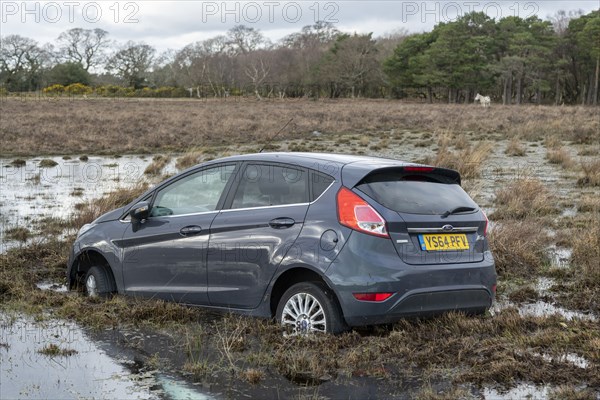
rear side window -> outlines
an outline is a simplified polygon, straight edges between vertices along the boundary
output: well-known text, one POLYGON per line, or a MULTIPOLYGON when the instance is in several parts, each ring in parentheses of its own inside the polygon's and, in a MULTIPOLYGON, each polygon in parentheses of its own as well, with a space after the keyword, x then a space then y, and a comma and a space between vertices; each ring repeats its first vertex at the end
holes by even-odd
POLYGON ((311 183, 312 187, 311 200, 312 201, 316 200, 334 181, 332 177, 328 175, 316 172, 313 172, 311 176, 311 183))
POLYGON ((231 208, 246 208, 279 205, 295 204, 308 202, 308 172, 304 170, 285 166, 254 164, 248 164, 241 177, 238 187, 234 196, 231 208))
POLYGON ((448 211, 463 207, 478 209, 476 204, 458 184, 445 182, 445 179, 431 175, 423 175, 395 173, 387 173, 385 174, 374 174, 367 177, 357 185, 357 188, 385 207, 398 212, 413 214, 441 215, 448 211))

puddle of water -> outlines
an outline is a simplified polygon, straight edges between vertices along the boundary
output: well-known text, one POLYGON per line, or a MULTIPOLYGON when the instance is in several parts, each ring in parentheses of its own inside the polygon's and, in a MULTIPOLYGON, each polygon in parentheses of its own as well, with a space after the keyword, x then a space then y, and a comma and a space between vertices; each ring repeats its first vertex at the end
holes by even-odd
POLYGON ((44 281, 36 284, 37 287, 42 290, 49 290, 62 293, 68 292, 68 290, 65 284, 60 284, 53 282, 44 281))
POLYGON ((543 295, 545 295, 548 290, 555 284, 555 280, 551 278, 543 277, 539 277, 534 287, 538 293, 538 294, 543 295))
POLYGON ((585 369, 589 367, 589 361, 582 357, 572 353, 565 354, 558 357, 554 357, 548 354, 530 353, 534 356, 541 357, 545 360, 549 362, 566 362, 570 363, 579 368, 585 369))
MULTIPOLYGON (((11 247, 18 246, 20 242, 5 240, 4 233, 8 227, 24 227, 35 231, 34 221, 46 217, 67 218, 73 213, 75 204, 99 198, 104 194, 120 187, 129 186, 146 179, 143 173, 147 165, 152 162, 151 158, 143 159, 137 156, 123 156, 118 158, 106 157, 91 157, 85 162, 76 159, 64 160, 60 157, 50 157, 58 165, 48 168, 39 168, 37 159, 26 159, 26 165, 21 167, 11 166, 11 159, 0 159, 0 217, 0 235, 3 239, 0 248, 1 253, 11 247)), ((162 173, 176 173, 175 162, 176 156, 171 160, 162 173)))
POLYGON ((494 311, 498 312, 507 307, 513 307, 517 308, 521 316, 535 316, 540 317, 558 314, 567 320, 578 319, 596 321, 597 319, 593 314, 586 314, 582 312, 569 310, 541 300, 533 303, 523 304, 519 305, 508 301, 502 302, 495 302, 494 311))
POLYGON ((483 396, 485 400, 510 400, 519 399, 542 400, 547 399, 550 391, 550 386, 536 386, 529 384, 519 384, 518 386, 506 392, 502 392, 491 388, 485 388, 483 391, 483 396))
POLYGON ((567 248, 557 247, 553 245, 549 248, 548 252, 552 265, 559 268, 565 268, 569 267, 569 263, 572 253, 572 249, 567 248))
POLYGON ((561 212, 561 217, 573 217, 577 215, 577 208, 578 207, 574 206, 571 208, 567 208, 563 209, 562 214, 561 212))
POLYGON ((54 320, 37 322, 30 318, 21 316, 12 318, 6 315, 0 315, 0 383, 0 398, 24 398, 29 399, 64 398, 107 398, 130 399, 209 399, 210 397, 173 377, 145 372, 134 373, 128 369, 128 363, 123 360, 119 363, 113 359, 77 325, 68 321, 54 320), (52 343, 62 349, 77 351, 72 355, 67 357, 41 355, 38 351, 52 343))
POLYGON ((199 392, 191 387, 176 380, 171 377, 166 375, 161 374, 157 376, 157 380, 158 384, 162 386, 162 392, 167 398, 175 400, 208 400, 212 398, 204 394, 197 393, 199 392))

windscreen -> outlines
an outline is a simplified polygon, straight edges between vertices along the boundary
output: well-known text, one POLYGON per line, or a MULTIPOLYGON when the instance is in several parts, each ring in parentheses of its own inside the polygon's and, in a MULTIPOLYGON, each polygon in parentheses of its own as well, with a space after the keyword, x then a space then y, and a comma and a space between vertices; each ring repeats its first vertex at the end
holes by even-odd
POLYGON ((356 187, 385 207, 401 213, 439 215, 461 208, 477 210, 478 206, 460 186, 443 178, 432 175, 407 175, 399 173, 388 173, 384 174, 373 174, 367 177, 356 187))

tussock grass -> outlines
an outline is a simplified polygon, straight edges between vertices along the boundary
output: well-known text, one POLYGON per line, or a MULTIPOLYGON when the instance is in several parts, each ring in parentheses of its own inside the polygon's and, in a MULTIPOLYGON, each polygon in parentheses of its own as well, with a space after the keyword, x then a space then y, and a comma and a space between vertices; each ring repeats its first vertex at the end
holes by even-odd
POLYGON ((78 353, 75 349, 62 348, 55 344, 49 344, 37 351, 41 354, 52 357, 58 357, 56 356, 64 357, 68 357, 74 355, 78 353))
POLYGON ((26 246, 9 249, 6 253, 0 255, 0 304, 9 301, 26 304, 27 306, 34 307, 43 304, 47 307, 53 304, 46 299, 46 295, 35 288, 35 283, 49 279, 60 281, 64 279, 67 257, 70 248, 68 242, 58 240, 52 237, 47 240, 33 240, 26 246))
POLYGON ((525 148, 522 144, 518 137, 513 137, 509 142, 505 151, 505 155, 506 154, 510 156, 525 156, 526 152, 525 148))
POLYGON ((254 385, 258 383, 263 379, 264 379, 265 373, 262 371, 258 369, 254 368, 248 368, 241 373, 241 378, 246 381, 254 385))
POLYGON ((549 264, 549 259, 545 249, 548 243, 548 237, 539 223, 533 220, 529 219, 520 221, 505 221, 501 224, 497 224, 490 229, 489 236, 489 243, 495 260, 497 273, 501 276, 531 277, 537 273, 545 265, 549 264))
POLYGON ((556 149, 560 147, 562 147, 562 140, 556 135, 549 135, 544 137, 544 146, 548 149, 556 149))
POLYGON ((600 160, 596 160, 594 161, 586 162, 582 162, 581 166, 584 176, 577 181, 580 186, 600 186, 600 160))
POLYGON ((282 101, 236 101, 173 99, 95 99, 91 101, 74 102, 63 99, 52 101, 24 101, 8 98, 0 104, 0 114, 13 116, 0 120, 0 138, 2 155, 26 155, 78 153, 91 152, 101 154, 178 151, 185 151, 191 147, 229 145, 236 143, 263 143, 283 126, 286 121, 293 120, 279 136, 281 140, 305 138, 316 130, 330 134, 354 134, 408 130, 426 132, 447 131, 461 133, 471 132, 477 136, 517 136, 528 141, 540 140, 546 135, 579 143, 591 143, 600 129, 597 113, 592 107, 555 107, 545 106, 511 107, 497 106, 482 119, 480 109, 472 105, 420 104, 409 104, 394 100, 348 99, 311 101, 290 99, 282 101))
POLYGON ((575 163, 567 149, 564 147, 559 147, 552 149, 548 150, 546 157, 550 163, 554 164, 558 164, 567 169, 574 167, 575 163))
POLYGON ((494 202, 496 209, 489 217, 494 220, 517 219, 521 219, 527 217, 537 217, 551 214, 555 214, 559 212, 555 199, 551 192, 539 180, 532 178, 518 178, 496 192, 496 196, 494 202))
POLYGON ((592 389, 588 388, 583 389, 575 386, 572 384, 563 384, 549 393, 548 400, 597 400, 597 397, 594 393, 592 389))
POLYGON ((21 242, 26 242, 29 238, 33 237, 31 232, 28 228, 24 227, 14 227, 7 229, 5 232, 5 237, 10 240, 13 240, 21 242))
POLYGON ((55 166, 59 164, 55 161, 51 159, 43 159, 39 162, 38 166, 44 168, 50 168, 55 166))
POLYGON ((143 193, 148 187, 148 183, 140 183, 130 188, 124 188, 115 190, 98 199, 91 200, 85 203, 79 203, 76 207, 77 210, 71 221, 71 227, 78 228, 85 224, 93 221, 100 216, 116 208, 125 206, 143 193))
POLYGON ((178 170, 183 170, 191 167, 201 162, 201 158, 204 152, 204 149, 193 149, 188 151, 177 159, 175 165, 178 170))
MULTIPOLYGON (((391 385, 414 379, 425 371, 445 371, 442 380, 455 386, 466 382, 472 384, 497 384, 507 387, 524 380, 539 384, 544 383, 598 386, 600 382, 600 333, 595 322, 575 319, 567 322, 558 315, 543 317, 521 316, 515 308, 504 309, 492 317, 472 317, 454 313, 427 320, 403 320, 395 324, 392 329, 378 328, 369 333, 350 332, 339 336, 324 335, 311 338, 283 338, 279 327, 272 323, 234 315, 217 317, 207 311, 154 300, 146 300, 117 296, 107 300, 86 298, 75 293, 65 294, 35 289, 35 282, 59 272, 63 276, 68 246, 63 242, 47 243, 11 250, 0 259, 0 290, 3 306, 24 309, 41 314, 51 308, 55 316, 72 320, 94 329, 141 327, 147 332, 169 332, 174 347, 188 357, 178 357, 175 366, 188 372, 193 379, 203 381, 216 375, 241 377, 249 382, 282 376, 303 385, 356 377, 370 377, 391 385), (567 352, 583 356, 590 362, 590 367, 582 369, 560 358, 567 352), (532 348, 536 354, 547 354, 550 360, 533 355, 532 348), (32 259, 39 260, 34 269, 31 264, 32 259)), ((145 349, 145 342, 130 343, 145 349)))
POLYGON ((435 157, 429 157, 426 162, 433 165, 453 169, 459 171, 463 179, 468 179, 480 177, 482 172, 482 167, 492 150, 493 144, 486 142, 480 142, 474 146, 469 146, 464 149, 457 152, 451 150, 443 144, 446 142, 442 140, 442 146, 440 146, 435 157))
POLYGON ((153 162, 148 165, 144 171, 144 174, 153 176, 157 176, 161 173, 164 168, 170 161, 170 157, 165 156, 161 155, 153 156, 153 162))
POLYGON ((580 212, 591 212, 600 213, 600 196, 596 195, 583 195, 580 199, 577 205, 577 210, 580 212))
POLYGON ((10 164, 15 167, 22 167, 26 165, 26 160, 20 159, 13 159, 10 164))
POLYGON ((595 219, 585 228, 577 231, 572 239, 573 245, 573 252, 571 258, 572 279, 574 280, 574 288, 576 292, 572 298, 572 304, 576 305, 578 309, 585 309, 589 310, 600 311, 600 219, 597 215, 595 219))
POLYGON ((516 303, 528 302, 537 300, 539 296, 536 290, 530 285, 526 285, 518 288, 512 291, 508 296, 509 300, 510 300, 516 303))

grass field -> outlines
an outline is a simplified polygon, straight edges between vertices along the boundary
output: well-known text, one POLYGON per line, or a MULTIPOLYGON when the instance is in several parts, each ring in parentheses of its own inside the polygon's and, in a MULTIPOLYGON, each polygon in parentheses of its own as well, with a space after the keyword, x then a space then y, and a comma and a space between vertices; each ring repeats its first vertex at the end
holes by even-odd
POLYGON ((549 136, 578 143, 597 142, 600 123, 598 108, 528 106, 516 107, 495 105, 487 111, 473 105, 436 105, 410 104, 385 100, 345 100, 333 101, 288 100, 282 101, 218 100, 88 99, 1 98, 0 103, 0 140, 2 144, 0 156, 60 155, 78 153, 105 154, 140 153, 155 153, 161 151, 185 151, 191 147, 224 146, 234 149, 239 145, 251 143, 259 146, 291 121, 278 137, 282 139, 302 139, 317 131, 327 135, 354 134, 362 135, 366 133, 381 135, 388 133, 419 132, 438 135, 446 133, 474 133, 479 140, 518 137, 525 140, 536 140, 549 136))
POLYGON ((271 150, 328 151, 386 156, 456 168, 462 173, 464 187, 485 210, 492 221, 489 236, 498 270, 498 301, 493 313, 480 318, 454 314, 425 321, 402 321, 390 327, 355 331, 336 337, 284 340, 274 323, 229 315, 217 315, 172 304, 116 297, 107 301, 92 301, 76 295, 37 289, 36 281, 64 281, 64 267, 73 229, 132 198, 143 186, 120 190, 97 201, 78 206, 72 219, 47 221, 32 231, 9 225, 6 233, 24 244, 0 256, 1 310, 72 320, 92 330, 134 330, 142 333, 125 345, 138 351, 147 369, 173 370, 200 384, 217 386, 225 398, 246 395, 269 397, 321 398, 375 394, 381 398, 453 399, 489 396, 530 383, 544 396, 553 399, 596 399, 600 394, 600 141, 600 108, 566 107, 492 107, 486 110, 474 105, 429 105, 367 100, 258 102, 254 101, 62 100, 57 101, 4 99, 0 105, 2 156, 14 161, 12 168, 18 168, 18 156, 30 166, 32 156, 55 155, 151 153, 154 157, 144 176, 149 185, 161 178, 169 158, 181 169, 211 157, 257 150, 290 119, 294 120, 267 148, 271 150))

